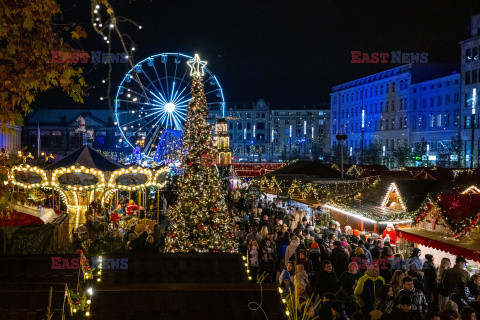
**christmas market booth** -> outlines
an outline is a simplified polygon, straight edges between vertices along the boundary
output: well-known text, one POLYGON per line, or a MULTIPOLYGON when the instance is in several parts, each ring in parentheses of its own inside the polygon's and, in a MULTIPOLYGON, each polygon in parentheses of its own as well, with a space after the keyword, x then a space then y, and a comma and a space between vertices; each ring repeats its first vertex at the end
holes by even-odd
POLYGON ((412 242, 425 253, 431 253, 439 262, 442 257, 449 257, 454 259, 455 256, 462 256, 469 260, 476 262, 477 266, 480 261, 480 225, 478 224, 480 217, 480 195, 476 186, 472 186, 463 191, 463 193, 453 194, 440 194, 428 198, 417 211, 412 227, 398 229, 399 236, 405 241, 412 242))
POLYGON ((412 213, 416 211, 425 199, 430 193, 439 191, 443 188, 433 181, 421 181, 413 180, 408 172, 394 172, 392 171, 377 177, 365 178, 370 180, 376 179, 362 190, 353 196, 338 198, 326 202, 324 208, 329 209, 332 217, 342 225, 348 225, 355 229, 377 233, 381 233, 386 228, 387 224, 392 223, 397 227, 401 226, 408 225, 412 222, 412 213))

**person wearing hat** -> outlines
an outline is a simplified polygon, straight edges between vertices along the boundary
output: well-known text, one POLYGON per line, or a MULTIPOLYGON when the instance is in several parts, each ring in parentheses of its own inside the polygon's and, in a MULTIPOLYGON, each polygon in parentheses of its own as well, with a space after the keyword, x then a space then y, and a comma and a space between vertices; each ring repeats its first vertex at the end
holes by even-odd
POLYGON ((469 272, 465 269, 467 263, 465 257, 457 257, 455 265, 451 268, 445 271, 444 274, 442 284, 448 296, 453 293, 456 287, 459 282, 463 282, 466 284, 469 282, 470 276, 469 272))
POLYGON ((349 262, 349 257, 344 247, 341 242, 337 240, 333 242, 333 249, 330 257, 330 261, 331 261, 334 269, 337 276, 338 278, 343 272, 347 271, 349 262))
POLYGON ((395 229, 393 223, 388 223, 385 230, 383 231, 382 238, 384 239, 387 237, 391 238, 390 239, 390 244, 391 246, 395 246, 396 245, 397 237, 395 229))
POLYGON ((415 311, 412 304, 412 300, 410 296, 405 295, 400 298, 398 307, 394 308, 390 315, 390 319, 393 320, 420 320, 422 319, 422 315, 416 310, 415 311))

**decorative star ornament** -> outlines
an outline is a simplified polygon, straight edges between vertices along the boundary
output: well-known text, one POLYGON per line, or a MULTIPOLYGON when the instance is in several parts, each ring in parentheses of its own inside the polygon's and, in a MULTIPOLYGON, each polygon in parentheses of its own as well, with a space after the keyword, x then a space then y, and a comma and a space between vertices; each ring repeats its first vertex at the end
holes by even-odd
POLYGON ((195 54, 193 60, 187 62, 187 63, 191 69, 190 75, 194 77, 201 76, 205 75, 204 74, 204 69, 207 63, 206 61, 201 61, 198 54, 195 54))

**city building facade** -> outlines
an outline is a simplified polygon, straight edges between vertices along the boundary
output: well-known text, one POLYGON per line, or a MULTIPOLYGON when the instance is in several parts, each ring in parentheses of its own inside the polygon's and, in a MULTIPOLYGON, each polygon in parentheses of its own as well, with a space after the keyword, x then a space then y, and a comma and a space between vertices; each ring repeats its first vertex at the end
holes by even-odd
POLYGON ((227 121, 233 162, 271 162, 282 161, 292 158, 301 158, 324 157, 330 154, 329 122, 330 118, 330 110, 318 108, 298 108, 286 109, 272 108, 262 98, 255 103, 239 104, 227 106, 224 117, 227 121))
POLYGON ((480 79, 480 13, 471 17, 470 33, 470 37, 460 43, 461 47, 461 73, 462 77, 461 100, 461 135, 463 143, 463 152, 465 155, 465 166, 478 166, 479 162, 480 148, 479 137, 480 139, 479 114, 479 109, 480 79), (472 127, 472 118, 474 118, 475 125, 472 127), (476 96, 473 94, 476 89, 476 96), (473 148, 473 158, 471 156, 473 148))
MULTIPOLYGON (((343 144, 350 162, 357 163, 361 161, 367 151, 375 146, 381 154, 383 164, 394 165, 393 158, 394 150, 410 148, 412 152, 418 147, 418 143, 423 143, 429 151, 419 155, 431 159, 436 158, 441 146, 448 147, 449 142, 458 130, 459 104, 459 97, 460 89, 459 76, 455 70, 455 66, 423 64, 407 64, 333 87, 331 95, 331 144, 333 149, 339 147, 336 135, 345 134, 349 137, 343 144)), ((443 155, 449 152, 440 151, 443 155)))
POLYGON ((22 145, 34 154, 39 150, 46 153, 63 156, 82 146, 84 136, 79 128, 80 124, 77 120, 80 116, 84 119, 86 128, 93 129, 93 140, 90 145, 97 150, 108 152, 121 152, 123 147, 119 142, 120 134, 114 124, 113 115, 111 111, 107 109, 43 109, 33 112, 26 117, 22 133, 22 145), (40 139, 37 138, 40 133, 40 139))

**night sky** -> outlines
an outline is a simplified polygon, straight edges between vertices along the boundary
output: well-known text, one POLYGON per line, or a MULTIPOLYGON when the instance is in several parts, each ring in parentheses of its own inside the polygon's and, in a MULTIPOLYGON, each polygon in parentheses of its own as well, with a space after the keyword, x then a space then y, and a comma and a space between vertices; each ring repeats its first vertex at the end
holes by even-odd
MULTIPOLYGON (((111 0, 118 16, 124 16, 142 25, 143 29, 139 30, 127 24, 120 25, 120 29, 131 36, 136 44, 135 62, 154 54, 165 52, 179 52, 191 55, 197 53, 208 62, 208 66, 217 76, 223 87, 227 103, 250 101, 262 98, 275 107, 287 107, 316 106, 329 101, 329 93, 332 86, 399 65, 393 64, 351 64, 351 50, 369 52, 389 52, 395 50, 406 52, 428 52, 430 63, 459 63, 460 51, 459 42, 466 38, 471 15, 480 13, 479 1, 388 1, 384 0, 370 1, 272 1, 268 0, 248 1, 137 0, 133 2, 111 0)), ((89 1, 62 1, 63 19, 84 25, 90 36, 79 43, 86 51, 107 49, 101 38, 90 28, 89 1)), ((85 108, 104 108, 108 105, 98 97, 105 95, 106 87, 99 81, 106 77, 106 70, 102 66, 94 68, 86 65, 89 98, 85 102, 85 108)), ((72 108, 81 106, 75 104, 57 91, 52 91, 37 98, 36 107, 72 108)), ((113 86, 117 86, 126 70, 126 65, 119 64, 114 66, 113 86)), ((114 48, 119 50, 118 41, 114 38, 114 48)))

